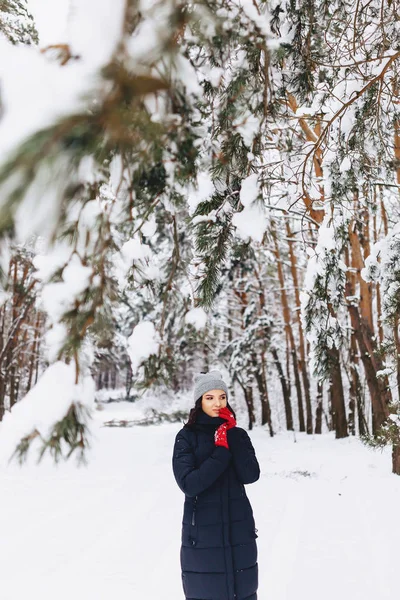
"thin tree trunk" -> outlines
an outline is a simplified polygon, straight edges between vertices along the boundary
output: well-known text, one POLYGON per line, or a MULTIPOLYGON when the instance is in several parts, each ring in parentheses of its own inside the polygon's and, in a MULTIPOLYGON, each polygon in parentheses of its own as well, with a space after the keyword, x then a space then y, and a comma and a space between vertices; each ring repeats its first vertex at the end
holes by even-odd
POLYGON ((300 432, 304 432, 305 430, 304 414, 302 394, 301 384, 300 379, 298 365, 296 350, 294 348, 292 351, 292 361, 295 381, 295 385, 297 394, 298 401, 299 423, 299 428, 300 432))
POLYGON ((372 413, 372 429, 374 436, 389 415, 388 406, 391 400, 391 393, 387 377, 377 377, 377 372, 383 370, 383 361, 377 345, 375 337, 370 325, 369 306, 369 301, 360 302, 360 307, 354 303, 355 289, 355 272, 357 275, 356 282, 359 278, 363 264, 358 237, 351 224, 349 232, 351 251, 351 273, 346 280, 346 296, 349 300, 347 305, 354 334, 357 341, 371 399, 372 413), (361 306, 367 314, 360 314, 361 306))
POLYGON ((392 472, 395 474, 400 475, 400 446, 396 445, 392 445, 392 472))
POLYGON ((400 316, 396 315, 395 320, 393 327, 393 335, 395 344, 396 352, 396 373, 397 379, 398 397, 400 400, 400 349, 399 332, 398 327, 399 329, 399 317, 400 316))
POLYGON ((316 414, 315 429, 314 433, 317 434, 321 434, 322 432, 322 425, 323 403, 323 392, 322 383, 318 381, 317 388, 317 403, 316 414))
POLYGON ((37 351, 38 340, 40 331, 41 316, 39 311, 36 316, 35 330, 30 357, 29 364, 28 377, 25 394, 31 389, 32 385, 36 353, 37 351))
MULTIPOLYGON (((350 314, 352 326, 355 334, 360 351, 361 360, 363 364, 367 383, 371 399, 372 413, 372 431, 374 435, 376 434, 383 423, 387 418, 389 414, 388 406, 390 402, 390 391, 387 386, 387 378, 377 378, 372 355, 374 351, 372 348, 368 348, 365 342, 367 335, 363 335, 361 319, 357 307, 350 304, 348 308, 350 314)), ((379 357, 375 357, 375 361, 380 362, 380 368, 383 369, 383 365, 379 357)))
POLYGON ((292 431, 294 430, 293 423, 293 419, 291 403, 290 393, 289 389, 279 357, 276 348, 271 348, 271 353, 273 357, 275 366, 276 366, 278 372, 278 376, 281 384, 284 403, 286 422, 286 426, 287 430, 292 431))
POLYGON ((350 347, 350 389, 349 391, 351 400, 355 403, 357 412, 358 428, 359 435, 363 436, 368 434, 368 425, 365 416, 364 403, 362 395, 362 388, 359 373, 359 363, 357 353, 357 342, 353 331, 351 334, 350 347))
POLYGON ((254 407, 253 388, 250 386, 245 386, 244 391, 244 395, 247 408, 248 412, 248 429, 251 430, 255 421, 254 407))
MULTIPOLYGON (((382 345, 384 337, 383 333, 382 320, 381 299, 380 286, 379 282, 375 282, 376 300, 376 319, 378 331, 379 340, 379 344, 382 345)), ((374 243, 378 243, 377 218, 376 212, 374 213, 373 220, 373 227, 374 243)), ((378 193, 375 185, 374 196, 375 204, 378 205, 378 193)), ((380 259, 379 255, 377 259, 380 263, 380 259)))
POLYGON ((0 372, 0 422, 1 422, 4 416, 5 412, 5 391, 6 393, 5 385, 5 381, 1 371, 0 372))
POLYGON ((257 359, 255 355, 252 355, 252 360, 254 368, 255 377, 257 382, 259 393, 261 405, 261 421, 262 425, 268 424, 269 432, 271 437, 273 437, 274 433, 272 425, 271 415, 271 411, 269 399, 266 379, 263 375, 263 369, 257 369, 257 359))
POLYGON ((333 427, 337 439, 347 437, 348 433, 343 386, 340 363, 340 355, 338 349, 333 346, 328 352, 331 364, 331 374, 330 389, 333 427))
POLYGON ((293 370, 294 374, 298 404, 299 430, 302 432, 306 431, 305 424, 302 391, 298 372, 297 353, 295 341, 291 322, 289 304, 285 284, 283 270, 274 222, 271 220, 271 230, 274 243, 274 254, 276 258, 282 308, 285 330, 288 344, 288 349, 287 354, 289 354, 289 347, 292 360, 293 370))
MULTIPOLYGON (((372 335, 374 335, 374 328, 372 312, 372 284, 365 281, 361 276, 361 271, 365 265, 365 259, 368 251, 369 254, 369 240, 367 243, 367 250, 364 249, 364 257, 361 250, 361 246, 359 236, 356 230, 356 221, 353 221, 349 228, 349 238, 351 250, 351 266, 354 274, 356 272, 356 279, 360 289, 359 311, 364 321, 367 323, 372 335)), ((359 209, 359 205, 358 200, 355 201, 355 210, 356 214, 359 209)), ((365 244, 367 236, 365 235, 363 239, 365 244)), ((366 224, 364 230, 368 230, 368 226, 366 224)))
MULTIPOLYGON (((305 398, 306 412, 306 430, 309 435, 313 432, 313 423, 309 376, 308 373, 304 338, 302 325, 300 315, 300 289, 298 276, 297 261, 293 246, 294 245, 293 241, 289 241, 289 255, 291 267, 291 273, 293 281, 295 297, 296 309, 294 312, 296 322, 298 326, 299 344, 299 352, 300 358, 298 361, 299 369, 301 373, 305 398)), ((288 219, 286 219, 286 230, 289 240, 293 240, 293 236, 288 219)))
POLYGON ((127 398, 130 398, 130 394, 132 387, 132 385, 133 375, 130 361, 128 361, 126 371, 125 385, 126 395, 127 398))

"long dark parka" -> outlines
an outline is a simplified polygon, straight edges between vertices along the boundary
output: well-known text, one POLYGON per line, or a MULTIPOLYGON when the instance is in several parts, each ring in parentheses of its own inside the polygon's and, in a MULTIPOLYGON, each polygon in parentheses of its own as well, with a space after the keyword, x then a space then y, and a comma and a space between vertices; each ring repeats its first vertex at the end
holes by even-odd
POLYGON ((225 421, 219 417, 211 417, 200 410, 194 425, 182 427, 176 437, 173 455, 173 469, 176 480, 185 497, 182 530, 181 561, 183 591, 187 600, 257 600, 258 572, 256 539, 257 535, 251 506, 246 494, 244 485, 257 481, 260 473, 258 462, 249 437, 245 430, 235 427, 228 431, 229 450, 214 444, 215 429, 225 421))

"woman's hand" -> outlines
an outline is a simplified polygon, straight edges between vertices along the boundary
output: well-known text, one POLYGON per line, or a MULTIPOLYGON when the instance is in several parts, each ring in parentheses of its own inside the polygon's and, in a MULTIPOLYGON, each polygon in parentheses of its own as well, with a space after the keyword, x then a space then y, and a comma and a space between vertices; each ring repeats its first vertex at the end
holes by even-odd
POLYGON ((219 416, 227 421, 227 430, 231 429, 237 425, 236 421, 232 413, 227 407, 222 407, 219 412, 219 416))
POLYGON ((227 437, 227 431, 228 427, 227 423, 222 423, 216 430, 214 435, 215 445, 218 446, 222 446, 228 449, 229 449, 229 447, 227 437))
POLYGON ((223 446, 229 449, 228 441, 227 436, 227 431, 235 427, 236 425, 236 421, 231 411, 226 407, 219 410, 219 417, 227 420, 217 428, 215 432, 215 446, 223 446))

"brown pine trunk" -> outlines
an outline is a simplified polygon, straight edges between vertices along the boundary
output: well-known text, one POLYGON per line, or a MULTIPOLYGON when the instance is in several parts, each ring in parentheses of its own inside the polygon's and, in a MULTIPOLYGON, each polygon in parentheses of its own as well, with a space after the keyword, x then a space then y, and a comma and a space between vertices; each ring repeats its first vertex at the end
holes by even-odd
POLYGON ((305 429, 304 412, 302 394, 301 384, 300 380, 296 350, 292 348, 292 360, 294 375, 296 391, 298 400, 299 426, 299 432, 305 432, 306 428, 305 429))
MULTIPOLYGON (((354 330, 350 333, 349 366, 349 371, 348 375, 350 384, 349 391, 350 400, 349 401, 349 429, 351 434, 355 435, 355 411, 357 408, 359 432, 363 436, 368 428, 365 419, 362 392, 358 369, 359 367, 359 361, 357 351, 357 342, 354 330)), ((345 256, 345 261, 348 268, 347 274, 348 284, 346 291, 354 295, 358 276, 356 269, 351 268, 350 259, 350 251, 346 247, 345 256)), ((353 302, 353 298, 348 298, 348 302, 353 302)))
POLYGON ((129 360, 127 365, 126 372, 125 383, 126 397, 130 399, 130 394, 132 387, 133 375, 130 361, 129 360))
MULTIPOLYGON (((293 245, 293 241, 289 241, 289 253, 291 268, 291 273, 293 281, 295 297, 296 309, 294 312, 298 327, 299 343, 299 352, 300 358, 298 362, 299 369, 301 373, 305 398, 306 410, 306 430, 309 435, 313 432, 313 423, 311 399, 309 378, 308 373, 304 338, 302 325, 300 315, 300 289, 298 277, 297 260, 293 245)), ((289 240, 293 240, 293 235, 288 220, 286 220, 286 230, 289 240)))
MULTIPOLYGON (((351 400, 354 404, 357 412, 358 430, 360 436, 368 435, 368 425, 366 421, 364 407, 364 403, 362 395, 362 388, 358 370, 359 366, 359 362, 357 354, 357 344, 354 332, 351 333, 350 348, 350 389, 349 391, 351 400)), ((354 428, 355 430, 355 423, 354 428)))
POLYGON ((261 405, 261 424, 263 425, 267 424, 269 429, 270 436, 273 437, 274 433, 272 425, 271 411, 269 399, 266 379, 263 374, 263 369, 257 369, 257 357, 253 354, 252 359, 254 368, 255 378, 257 382, 259 393, 261 405))
MULTIPOLYGON (((268 426, 271 438, 274 434, 272 423, 272 414, 269 399, 267 379, 267 372, 266 355, 267 347, 264 338, 263 340, 261 354, 261 373, 259 374, 260 380, 259 384, 261 407, 261 415, 262 425, 268 424, 268 426)), ((259 299, 259 307, 258 314, 261 316, 266 313, 265 296, 264 290, 258 268, 254 267, 254 272, 258 283, 259 291, 258 297, 259 299)), ((258 374, 257 366, 255 364, 255 372, 258 374)), ((261 337, 265 334, 262 332, 260 336, 261 337)))
POLYGON ((396 445, 392 445, 392 472, 395 474, 400 475, 400 446, 396 445))
POLYGON ((314 433, 317 434, 321 434, 322 432, 322 425, 323 403, 323 392, 322 383, 318 381, 317 388, 317 403, 316 414, 315 429, 314 433))
POLYGON ((274 222, 271 220, 271 231, 274 242, 274 254, 276 258, 279 283, 280 287, 280 294, 286 337, 288 344, 287 355, 289 359, 289 351, 290 351, 295 382, 298 404, 299 428, 301 432, 305 432, 305 425, 303 401, 298 368, 296 346, 291 321, 289 305, 285 284, 283 270, 274 222))
POLYGON ((5 391, 6 393, 5 385, 5 381, 0 372, 0 422, 1 422, 4 416, 5 412, 5 391))
MULTIPOLYGON (((375 285, 376 297, 376 319, 378 331, 379 340, 379 344, 382 345, 384 338, 382 323, 382 313, 381 300, 380 285, 378 281, 375 285)), ((373 227, 374 243, 378 242, 377 219, 376 212, 373 217, 373 227)), ((378 205, 377 192, 375 187, 374 198, 376 205, 378 205)), ((379 255, 377 259, 380 263, 380 259, 379 255)))
POLYGON ((290 389, 286 380, 282 366, 276 348, 271 348, 271 353, 273 357, 275 366, 276 366, 278 372, 278 376, 281 384, 284 403, 286 422, 286 426, 287 430, 292 431, 294 430, 293 421, 290 393, 290 389))
POLYGON ((253 388, 250 386, 246 386, 244 389, 244 395, 247 408, 248 412, 248 429, 251 430, 255 421, 254 407, 253 388))
MULTIPOLYGON (((352 270, 356 277, 357 284, 359 285, 360 291, 359 310, 363 320, 367 324, 372 336, 374 335, 374 328, 372 312, 372 284, 365 281, 361 276, 361 271, 365 264, 365 259, 369 254, 369 240, 365 232, 368 231, 368 224, 365 224, 365 211, 363 211, 364 224, 363 241, 365 245, 364 252, 362 252, 359 236, 356 229, 354 220, 349 227, 349 238, 351 250, 351 264, 352 270)), ((356 200, 354 208, 356 215, 359 207, 358 201, 356 200)))
POLYGON ((340 362, 340 354, 336 347, 332 347, 328 352, 331 366, 330 373, 331 377, 330 384, 330 391, 333 429, 335 430, 335 435, 337 439, 347 437, 348 433, 343 386, 340 362))
MULTIPOLYGON (((384 235, 387 236, 389 230, 387 214, 384 202, 383 190, 381 187, 380 192, 380 202, 381 218, 384 231, 384 235)), ((400 175, 400 171, 398 168, 397 171, 397 175, 398 183, 400 186, 400 181, 399 179, 400 175)), ((399 159, 400 161, 400 156, 399 159)))
POLYGON ((396 350, 396 373, 397 379, 398 397, 400 400, 400 352, 399 329, 399 317, 400 316, 396 315, 394 324, 393 325, 393 334, 396 350))
POLYGON ((365 298, 370 293, 370 289, 360 286, 363 291, 364 299, 360 299, 359 307, 354 300, 356 283, 360 281, 360 272, 364 264, 358 237, 353 225, 349 225, 349 234, 351 253, 351 269, 346 281, 346 296, 348 300, 348 307, 352 328, 357 341, 371 399, 372 413, 372 431, 374 436, 388 416, 388 406, 391 400, 391 393, 387 377, 377 377, 377 372, 383 370, 383 360, 377 344, 371 324, 370 306, 371 302, 370 298, 365 298))
POLYGON ((356 432, 355 423, 355 416, 356 404, 354 396, 350 393, 348 417, 348 430, 350 435, 355 436, 356 432))
MULTIPOLYGON (((400 119, 396 119, 394 123, 394 156, 396 167, 396 176, 397 184, 400 185, 400 119)), ((398 82, 395 78, 393 81, 393 94, 396 99, 395 104, 400 107, 400 90, 398 86, 398 82)))
POLYGON ((25 394, 31 389, 32 385, 35 363, 36 356, 38 352, 39 346, 39 338, 41 331, 41 314, 39 311, 36 316, 35 328, 34 339, 32 345, 31 353, 30 357, 29 366, 28 379, 25 394))
POLYGON ((371 345, 367 346, 366 339, 368 339, 368 332, 363 331, 363 325, 357 307, 349 303, 348 308, 354 333, 359 347, 361 360, 364 368, 367 383, 371 399, 372 413, 372 433, 375 435, 389 414, 388 406, 390 401, 391 393, 387 386, 387 378, 377 378, 374 362, 379 364, 379 370, 384 368, 381 359, 378 355, 373 359, 374 350, 372 349, 371 345))
POLYGON ((9 387, 10 407, 10 409, 15 405, 17 401, 16 388, 16 380, 15 367, 11 366, 8 371, 9 373, 9 379, 10 383, 9 387))

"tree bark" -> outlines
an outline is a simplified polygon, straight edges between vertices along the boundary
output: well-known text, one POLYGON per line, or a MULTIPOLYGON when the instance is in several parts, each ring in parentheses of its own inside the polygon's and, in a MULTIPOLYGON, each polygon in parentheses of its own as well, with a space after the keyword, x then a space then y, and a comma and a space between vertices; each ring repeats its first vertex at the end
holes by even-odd
POLYGON ((332 412, 332 424, 337 439, 347 437, 348 433, 346 414, 344 396, 342 377, 340 363, 340 355, 338 349, 333 346, 328 352, 331 365, 330 374, 331 372, 330 388, 332 412))
POLYGON ((291 322, 289 304, 286 289, 282 264, 274 222, 271 220, 271 230, 274 243, 274 254, 276 258, 282 308, 285 330, 291 355, 298 403, 299 429, 301 433, 306 430, 305 425, 303 401, 298 369, 297 354, 296 345, 291 322))
POLYGON ((244 389, 244 395, 247 408, 248 412, 248 429, 252 431, 253 425, 255 422, 254 405, 253 388, 250 386, 246 386, 244 389))
MULTIPOLYGON (((291 266, 291 272, 293 281, 296 305, 294 315, 298 326, 299 344, 299 352, 300 358, 298 362, 300 373, 301 371, 306 407, 306 430, 309 435, 313 432, 313 423, 309 376, 308 373, 304 338, 302 325, 300 315, 300 289, 298 277, 297 260, 293 247, 294 243, 293 241, 289 241, 289 255, 291 266)), ((289 240, 293 240, 293 235, 287 218, 286 220, 286 230, 289 240)))
POLYGON ((293 423, 292 407, 291 406, 290 390, 284 374, 284 372, 276 348, 271 348, 271 353, 273 357, 275 366, 276 366, 278 372, 278 376, 281 384, 284 403, 286 422, 286 426, 287 430, 292 431, 294 430, 293 423))
MULTIPOLYGON (((376 376, 377 370, 374 365, 373 354, 375 350, 367 346, 366 341, 368 334, 363 331, 363 325, 357 307, 349 303, 348 308, 354 333, 359 347, 361 360, 364 368, 367 383, 371 399, 372 413, 372 433, 375 435, 389 414, 388 406, 390 402, 391 395, 388 386, 387 377, 379 378, 376 376)), ((378 370, 383 369, 382 359, 378 356, 375 356, 375 363, 381 366, 378 370)))
POLYGON ((396 445, 392 445, 392 472, 395 474, 400 475, 400 446, 396 445))
POLYGON ((318 381, 317 388, 317 403, 316 414, 315 429, 314 433, 317 434, 321 434, 322 432, 322 425, 323 403, 323 391, 322 384, 318 381))
MULTIPOLYGON (((354 403, 357 413, 358 431, 360 436, 368 435, 368 425, 365 418, 364 403, 362 395, 362 388, 358 370, 359 368, 359 362, 357 354, 357 342, 354 333, 352 331, 350 342, 350 387, 349 391, 350 395, 350 401, 354 403)), ((355 422, 354 424, 354 434, 352 430, 351 432, 354 436, 355 433, 355 422)))
POLYGON ((263 425, 267 424, 269 429, 270 436, 273 437, 274 433, 272 423, 272 418, 268 392, 267 383, 263 367, 261 370, 257 369, 257 359, 255 355, 252 355, 252 361, 255 368, 254 372, 258 387, 260 397, 261 407, 261 424, 263 425))

